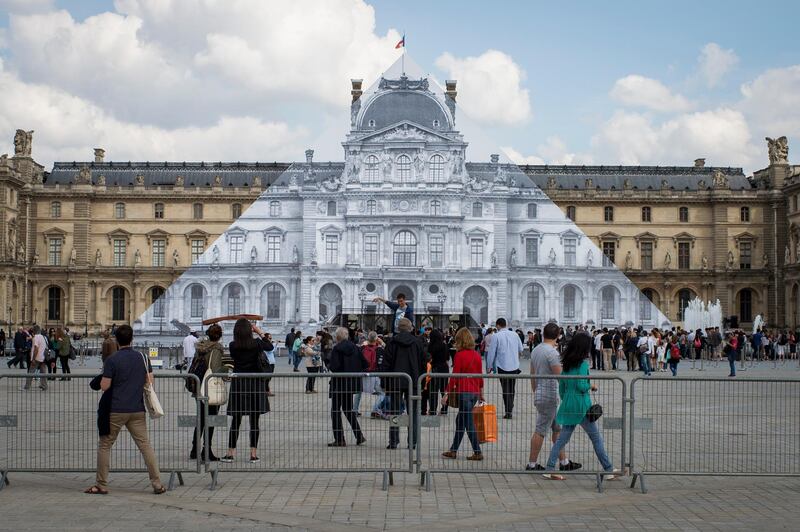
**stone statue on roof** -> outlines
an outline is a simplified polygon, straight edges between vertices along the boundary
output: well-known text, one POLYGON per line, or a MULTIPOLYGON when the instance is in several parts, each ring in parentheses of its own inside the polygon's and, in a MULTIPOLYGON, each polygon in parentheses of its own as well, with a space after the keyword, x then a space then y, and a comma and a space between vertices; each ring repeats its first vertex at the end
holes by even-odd
POLYGON ((104 175, 100 175, 97 179, 97 185, 100 186, 105 186, 106 184, 106 178, 104 175))
POLYGON ((135 184, 138 186, 143 186, 145 182, 144 177, 144 176, 140 174, 135 176, 135 184))
POLYGON ((215 175, 213 179, 213 185, 216 186, 221 186, 222 184, 222 179, 220 175, 215 175))
POLYGON ((729 186, 727 177, 721 170, 717 169, 713 173, 713 184, 714 188, 726 188, 729 186))
POLYGON ((15 135, 14 140, 15 156, 30 156, 32 147, 32 138, 33 130, 27 132, 21 129, 17 129, 15 135))
POLYGON ((557 187, 557 181, 555 177, 554 176, 550 176, 547 181, 547 188, 549 189, 553 189, 557 187))
POLYGON ((183 187, 184 185, 184 177, 180 175, 176 176, 175 185, 177 187, 183 187))
POLYGON ((782 136, 776 139, 765 137, 768 145, 768 155, 770 164, 788 164, 788 140, 786 136, 782 136))
POLYGON ((252 182, 252 187, 255 188, 261 188, 262 184, 261 177, 259 176, 254 176, 252 182))
POLYGON ((91 184, 91 172, 87 165, 83 165, 80 170, 76 178, 76 183, 80 185, 91 184))

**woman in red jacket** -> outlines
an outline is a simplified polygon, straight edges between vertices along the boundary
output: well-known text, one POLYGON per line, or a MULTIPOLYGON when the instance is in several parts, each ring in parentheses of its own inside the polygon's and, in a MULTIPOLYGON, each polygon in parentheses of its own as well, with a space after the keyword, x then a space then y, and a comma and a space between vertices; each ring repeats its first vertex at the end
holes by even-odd
MULTIPOLYGON (((456 418, 456 428, 452 444, 449 451, 444 452, 442 456, 446 458, 455 459, 465 431, 472 445, 473 454, 466 459, 473 461, 479 461, 483 459, 473 419, 472 410, 478 400, 483 400, 483 379, 479 377, 450 377, 447 387, 447 391, 442 400, 442 406, 447 405, 448 395, 454 393, 458 394, 458 414, 456 418)), ((475 349, 475 341, 468 328, 460 328, 456 334, 455 339, 456 353, 454 357, 453 374, 482 374, 482 363, 480 355, 475 349)))

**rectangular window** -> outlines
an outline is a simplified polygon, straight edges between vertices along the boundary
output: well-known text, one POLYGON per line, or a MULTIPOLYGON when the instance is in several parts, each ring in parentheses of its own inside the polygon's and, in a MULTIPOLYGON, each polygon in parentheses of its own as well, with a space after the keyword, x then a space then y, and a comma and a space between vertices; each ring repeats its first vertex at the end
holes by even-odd
POLYGON ((613 241, 609 242, 606 241, 602 242, 603 260, 603 267, 610 267, 614 266, 615 262, 615 253, 616 243, 613 241))
POLYGON ((152 266, 157 267, 165 267, 165 261, 166 241, 163 239, 156 239, 152 241, 152 266))
POLYGON ((640 319, 644 321, 648 321, 652 319, 652 305, 650 300, 643 293, 639 293, 639 302, 640 312, 639 310, 640 319))
POLYGON ((539 318, 540 294, 540 290, 538 285, 533 285, 528 289, 527 294, 527 318, 539 318))
POLYGON ((472 238, 470 241, 470 246, 471 268, 482 268, 484 265, 484 242, 483 238, 472 238))
POLYGON ((126 240, 122 239, 113 239, 113 265, 116 267, 122 267, 126 266, 126 252, 127 244, 126 240))
POLYGON ((194 285, 191 290, 190 312, 191 318, 203 318, 203 300, 204 292, 202 286, 194 285))
POLYGON ((193 219, 198 220, 203 219, 203 204, 198 203, 194 203, 196 204, 193 204, 193 219))
POLYGON ((686 270, 690 269, 690 242, 678 242, 678 269, 686 270))
POLYGON ((378 244, 379 238, 377 234, 366 234, 364 237, 364 265, 367 267, 374 267, 378 266, 378 244))
POLYGON ((538 238, 526 238, 525 241, 525 246, 526 266, 534 266, 538 265, 538 238))
POLYGON ((199 263, 201 257, 204 252, 205 241, 202 239, 191 239, 191 263, 195 264, 199 263))
POLYGON ((57 266, 61 266, 61 261, 62 245, 63 243, 61 238, 49 238, 49 265, 57 266))
POLYGON ((325 264, 338 264, 338 240, 339 242, 338 235, 334 234, 326 234, 325 237, 325 264))
POLYGON ((577 240, 573 238, 568 238, 564 240, 564 262, 566 266, 576 266, 577 240))
POLYGON ((740 269, 751 269, 752 259, 752 242, 739 242, 740 258, 740 269))
POLYGON ((234 235, 230 237, 230 263, 235 264, 241 263, 243 257, 244 239, 244 235, 234 235))
POLYGON ((164 204, 162 203, 156 203, 154 206, 154 218, 157 219, 163 219, 164 217, 164 204))
POLYGON ((641 264, 640 268, 643 270, 652 270, 653 266, 653 242, 640 242, 640 260, 641 264))
POLYGON ((276 263, 281 262, 281 241, 282 237, 279 235, 269 235, 267 239, 267 252, 266 263, 276 263))
POLYGON ((444 237, 440 234, 434 234, 429 236, 430 263, 432 267, 443 267, 444 243, 444 237))
POLYGON ((267 289, 266 319, 280 319, 281 294, 281 290, 280 286, 276 284, 272 284, 267 289))

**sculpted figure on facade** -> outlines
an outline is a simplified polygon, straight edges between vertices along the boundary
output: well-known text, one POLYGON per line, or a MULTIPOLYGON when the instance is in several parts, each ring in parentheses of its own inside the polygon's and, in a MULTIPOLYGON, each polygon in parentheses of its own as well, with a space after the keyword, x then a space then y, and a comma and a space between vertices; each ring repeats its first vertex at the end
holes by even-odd
POLYGON ((32 138, 33 130, 27 132, 21 129, 17 129, 15 135, 14 140, 15 156, 19 156, 26 157, 31 155, 32 145, 32 138))
POLYGON ((769 258, 767 253, 765 251, 762 256, 762 259, 763 267, 766 268, 769 266, 769 258))
POLYGON ((143 186, 145 182, 144 177, 144 176, 140 174, 135 177, 135 184, 138 186, 143 186))
POLYGON ((727 267, 728 269, 732 269, 734 264, 734 257, 733 252, 729 250, 728 252, 727 259, 727 267))
POLYGON ((708 269, 708 257, 704 254, 703 253, 701 261, 702 265, 702 269, 703 271, 707 271, 708 269))
POLYGON ((632 265, 632 254, 630 250, 629 250, 626 255, 625 260, 625 270, 627 271, 631 269, 632 265))
POLYGON ((220 175, 215 175, 213 179, 213 185, 218 187, 222 185, 222 179, 220 175))
POLYGON ((137 248, 134 255, 134 267, 140 266, 142 262, 142 258, 140 250, 137 248))
POLYGON ((727 188, 729 185, 728 179, 726 175, 720 170, 718 169, 713 172, 713 184, 714 188, 727 188))
POLYGON ((100 266, 102 263, 102 254, 100 248, 96 249, 95 257, 95 261, 94 262, 95 266, 100 266))
POLYGON ((26 254, 26 248, 24 243, 20 242, 18 245, 17 250, 17 261, 23 262, 25 260, 26 254))
POLYGON ((296 245, 294 245, 292 251, 292 261, 294 264, 298 264, 300 262, 299 251, 296 245))
POLYGON ((251 264, 255 264, 257 261, 258 254, 257 250, 255 246, 252 246, 250 254, 250 258, 251 264))
POLYGON ((664 268, 665 270, 669 270, 671 265, 671 255, 669 251, 667 250, 664 261, 664 268))
POLYGON ((312 248, 311 253, 311 264, 317 264, 317 253, 316 248, 312 248))
POLYGON ((555 248, 551 248, 548 257, 549 255, 549 264, 552 266, 556 265, 556 258, 557 260, 556 253, 554 249, 555 248))
POLYGON ((589 249, 587 253, 587 267, 592 267, 593 263, 593 253, 592 249, 589 249))
POLYGON ((491 267, 495 268, 496 267, 498 262, 496 249, 493 248, 493 249, 490 255, 490 261, 491 267))
POLYGON ((381 158, 381 163, 382 163, 384 179, 390 178, 392 170, 392 159, 389 153, 384 153, 381 158))
POLYGON ((76 265, 76 260, 77 258, 76 253, 76 249, 73 247, 70 252, 69 261, 69 266, 73 267, 74 266, 76 265))
POLYGON ((35 265, 39 264, 40 258, 38 251, 39 250, 35 250, 34 253, 32 261, 33 265, 35 265))
POLYGON ((214 245, 214 246, 212 250, 212 264, 215 265, 219 265, 220 257, 220 251, 217 245, 214 245))
POLYGON ((91 172, 87 165, 83 165, 80 170, 76 178, 76 184, 82 185, 86 185, 91 184, 91 172))
POLYGON ((784 260, 784 265, 789 265, 791 260, 791 251, 789 246, 788 245, 785 247, 784 260))
POLYGON ((100 186, 106 186, 106 177, 103 175, 99 175, 97 179, 97 185, 100 186))
POLYGON ((179 266, 179 253, 177 249, 174 249, 172 254, 173 264, 174 268, 179 266))
POLYGON ((517 253, 516 248, 512 248, 510 253, 509 262, 510 267, 516 267, 517 263, 517 253))
POLYGON ((788 164, 788 140, 786 136, 782 136, 776 139, 766 137, 769 159, 770 164, 788 164))
POLYGON ((252 187, 255 188, 261 188, 262 185, 262 181, 260 176, 254 176, 252 180, 252 187))
POLYGON ((550 176, 547 181, 547 188, 549 189, 553 189, 557 187, 557 181, 555 177, 554 176, 550 176))

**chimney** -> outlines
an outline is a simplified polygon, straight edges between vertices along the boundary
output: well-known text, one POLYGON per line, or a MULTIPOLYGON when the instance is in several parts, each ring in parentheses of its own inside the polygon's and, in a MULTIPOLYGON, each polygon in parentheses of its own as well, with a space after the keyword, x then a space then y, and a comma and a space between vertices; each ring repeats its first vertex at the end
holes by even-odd
POLYGON ((362 85, 363 79, 351 79, 352 90, 351 90, 352 102, 355 102, 360 99, 360 98, 363 93, 362 89, 362 85))
POLYGON ((705 158, 699 158, 694 160, 694 167, 697 168, 703 168, 705 165, 705 158))
POLYGON ((313 162, 313 158, 314 150, 312 149, 308 149, 305 151, 305 155, 307 164, 311 164, 313 162))
POLYGON ((451 115, 455 122, 455 106, 457 94, 456 88, 457 80, 446 80, 445 82, 446 88, 445 93, 447 106, 450 111, 451 115))
POLYGON ((104 161, 105 150, 101 148, 94 148, 94 162, 97 163, 103 163, 104 161))
POLYGON ((490 155, 491 161, 491 163, 496 165, 497 164, 499 163, 499 154, 492 154, 490 155))

